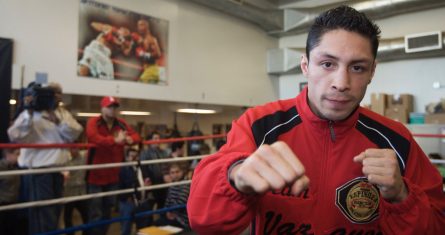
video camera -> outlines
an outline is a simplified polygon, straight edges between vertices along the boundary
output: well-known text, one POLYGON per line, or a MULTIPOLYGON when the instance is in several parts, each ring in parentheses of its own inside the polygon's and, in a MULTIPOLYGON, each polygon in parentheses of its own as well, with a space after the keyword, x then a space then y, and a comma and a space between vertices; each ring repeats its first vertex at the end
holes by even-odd
POLYGON ((57 108, 57 104, 54 89, 50 87, 44 87, 40 84, 36 83, 28 87, 25 92, 25 96, 31 96, 32 98, 31 102, 27 104, 26 103, 24 109, 32 109, 36 111, 49 110, 54 110, 57 108))

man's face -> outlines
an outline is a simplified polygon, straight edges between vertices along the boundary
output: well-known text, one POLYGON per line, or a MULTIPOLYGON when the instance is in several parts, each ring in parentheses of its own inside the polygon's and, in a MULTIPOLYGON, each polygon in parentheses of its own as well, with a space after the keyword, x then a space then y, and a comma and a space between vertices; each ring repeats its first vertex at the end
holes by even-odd
POLYGON ((11 162, 12 163, 17 163, 17 160, 20 154, 20 150, 19 149, 15 149, 11 151, 6 151, 5 157, 7 161, 11 162))
POLYGON ((173 182, 179 181, 183 178, 184 174, 182 170, 179 167, 175 166, 173 167, 171 167, 169 173, 171 178, 173 182))
POLYGON ((348 117, 359 104, 363 98, 366 91, 367 86, 373 77, 376 64, 372 52, 370 40, 359 34, 340 29, 326 32, 321 38, 320 44, 311 50, 309 61, 303 54, 301 64, 301 68, 308 81, 308 102, 312 111, 321 118, 334 121, 342 120, 348 117))
POLYGON ((177 152, 178 156, 181 156, 182 157, 184 153, 184 147, 183 146, 181 147, 176 149, 176 154, 177 152))
POLYGON ((139 33, 144 34, 148 31, 148 22, 144 20, 139 20, 137 24, 137 29, 139 33))
POLYGON ((116 105, 111 105, 107 107, 103 107, 102 110, 102 116, 106 117, 107 118, 113 118, 117 117, 118 110, 118 106, 116 105))
POLYGON ((128 29, 124 27, 120 27, 117 31, 117 35, 113 38, 115 44, 120 45, 127 44, 131 43, 131 37, 129 29, 128 29))
POLYGON ((55 90, 54 97, 55 95, 55 99, 57 103, 57 104, 61 102, 62 102, 63 98, 62 92, 59 90, 55 90))
MULTIPOLYGON (((161 139, 159 134, 153 134, 152 138, 151 139, 151 140, 156 141, 160 140, 161 139)), ((155 147, 153 148, 159 147, 159 144, 151 144, 151 147, 155 147)))
POLYGON ((129 151, 127 156, 126 159, 128 161, 135 161, 138 157, 138 152, 136 151, 129 151))

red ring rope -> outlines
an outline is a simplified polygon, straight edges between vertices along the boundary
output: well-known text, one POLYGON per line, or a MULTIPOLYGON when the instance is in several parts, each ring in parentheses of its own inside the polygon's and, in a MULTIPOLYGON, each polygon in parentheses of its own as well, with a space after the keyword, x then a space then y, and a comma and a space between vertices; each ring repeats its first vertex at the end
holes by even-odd
MULTIPOLYGON (((24 144, 4 143, 0 143, 0 149, 3 148, 92 148, 97 146, 95 144, 87 143, 81 143, 59 144, 24 144)), ((144 141, 141 143, 146 144, 169 143, 173 142, 198 140, 218 138, 223 138, 227 135, 223 134, 219 134, 217 135, 196 136, 192 137, 174 138, 158 140, 154 141, 154 140, 144 141)))

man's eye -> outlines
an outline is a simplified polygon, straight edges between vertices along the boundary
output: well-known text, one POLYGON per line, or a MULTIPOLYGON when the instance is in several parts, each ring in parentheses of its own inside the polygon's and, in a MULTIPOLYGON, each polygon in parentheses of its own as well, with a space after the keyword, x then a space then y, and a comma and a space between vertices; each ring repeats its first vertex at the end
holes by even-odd
POLYGON ((365 69, 361 66, 352 66, 352 70, 355 72, 363 72, 364 70, 365 69))
POLYGON ((320 65, 322 65, 322 67, 326 68, 330 68, 334 65, 330 62, 324 62, 320 65))

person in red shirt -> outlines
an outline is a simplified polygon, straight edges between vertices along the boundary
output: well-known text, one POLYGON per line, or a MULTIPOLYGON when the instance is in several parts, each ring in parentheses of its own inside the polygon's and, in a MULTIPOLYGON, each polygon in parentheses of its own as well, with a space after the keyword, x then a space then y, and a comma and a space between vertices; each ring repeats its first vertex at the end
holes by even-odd
MULTIPOLYGON (((86 131, 88 142, 98 146, 89 150, 88 157, 89 164, 95 164, 116 163, 124 161, 124 149, 125 145, 130 145, 135 144, 141 141, 140 136, 122 119, 117 117, 119 102, 115 97, 107 96, 101 100, 101 116, 92 118, 88 120, 86 131)), ((119 174, 120 168, 107 168, 91 170, 87 173, 88 193, 95 193, 118 190, 119 188, 119 174)), ((89 222, 93 222, 111 218, 111 209, 115 204, 116 196, 95 198, 90 201, 89 214, 89 222)), ((108 226, 103 226, 88 230, 88 234, 106 234, 108 226)))
POLYGON ((239 234, 250 224, 250 234, 325 234, 330 235, 363 234, 386 235, 445 234, 445 198, 440 175, 403 124, 394 121, 359 106, 375 71, 380 29, 363 14, 348 6, 341 6, 324 12, 316 18, 308 33, 306 52, 301 59, 302 74, 308 79, 308 86, 294 99, 277 101, 250 109, 233 123, 227 138, 227 142, 218 153, 203 159, 194 172, 187 209, 191 228, 200 234, 239 234))

